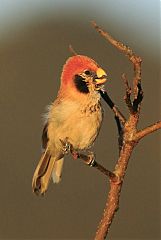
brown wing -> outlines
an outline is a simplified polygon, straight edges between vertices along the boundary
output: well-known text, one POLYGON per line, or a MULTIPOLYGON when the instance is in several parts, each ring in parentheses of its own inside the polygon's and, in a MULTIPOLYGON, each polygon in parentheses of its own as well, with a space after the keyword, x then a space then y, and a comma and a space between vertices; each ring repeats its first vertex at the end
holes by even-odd
POLYGON ((48 140, 48 122, 47 122, 44 127, 42 135, 42 145, 43 149, 46 149, 49 138, 48 140))

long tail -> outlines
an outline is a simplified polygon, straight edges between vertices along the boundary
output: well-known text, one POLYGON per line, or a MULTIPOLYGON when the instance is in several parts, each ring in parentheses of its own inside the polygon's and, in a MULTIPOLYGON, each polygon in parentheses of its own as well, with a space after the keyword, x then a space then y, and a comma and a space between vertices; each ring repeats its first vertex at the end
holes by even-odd
POLYGON ((52 173, 52 178, 54 183, 59 183, 61 179, 62 171, 64 160, 64 158, 62 158, 56 161, 55 162, 52 173))
POLYGON ((32 191, 38 195, 44 195, 47 190, 51 177, 52 175, 54 183, 58 183, 60 181, 62 169, 63 161, 63 159, 57 160, 55 157, 51 156, 50 152, 49 152, 48 148, 47 148, 44 153, 43 153, 39 162, 34 173, 32 183, 32 191), (52 173, 53 171, 53 175, 52 173))

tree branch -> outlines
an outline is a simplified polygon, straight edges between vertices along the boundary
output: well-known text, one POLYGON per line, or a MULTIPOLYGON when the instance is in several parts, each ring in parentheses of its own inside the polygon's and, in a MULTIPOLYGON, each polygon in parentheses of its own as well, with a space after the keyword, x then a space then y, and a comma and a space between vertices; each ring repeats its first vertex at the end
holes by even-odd
POLYGON ((136 135, 136 139, 137 141, 141 139, 147 135, 153 133, 153 132, 158 130, 161 129, 161 121, 156 122, 155 124, 151 124, 153 125, 147 127, 142 130, 138 131, 136 135))
POLYGON ((108 95, 106 91, 104 91, 100 90, 101 97, 103 98, 108 105, 113 111, 116 117, 118 117, 121 123, 124 125, 126 121, 126 119, 122 113, 120 111, 117 106, 116 106, 108 95))
POLYGON ((140 57, 136 55, 135 54, 130 47, 127 46, 113 38, 110 34, 102 29, 93 21, 92 20, 92 24, 95 29, 109 42, 120 51, 124 53, 128 58, 130 60, 134 67, 134 71, 133 86, 134 92, 133 90, 134 98, 134 99, 137 98, 137 94, 138 90, 137 87, 141 80, 141 63, 142 61, 140 57))
POLYGON ((124 98, 127 106, 129 110, 129 115, 128 119, 126 119, 109 97, 106 92, 100 92, 102 97, 110 107, 113 111, 115 115, 122 124, 122 145, 119 157, 113 172, 117 178, 118 181, 113 181, 113 179, 110 179, 110 190, 107 199, 106 204, 102 218, 100 222, 95 236, 95 240, 101 240, 105 239, 109 230, 111 224, 114 218, 116 212, 119 206, 119 199, 122 187, 123 182, 126 172, 129 160, 131 156, 133 150, 141 138, 161 128, 161 121, 158 122, 142 130, 138 131, 137 126, 139 119, 141 104, 143 97, 143 93, 141 85, 141 58, 134 53, 131 48, 116 40, 107 32, 103 30, 94 22, 92 22, 93 27, 98 31, 101 36, 102 36, 109 42, 126 56, 127 56, 133 65, 134 70, 133 85, 132 90, 129 86, 128 81, 124 73, 122 77, 124 81, 125 89, 126 93, 124 98), (133 101, 131 101, 131 93, 133 93, 133 101))
POLYGON ((122 74, 122 79, 123 79, 126 91, 126 95, 124 97, 125 102, 128 108, 130 113, 132 114, 133 112, 133 106, 131 100, 131 92, 132 92, 128 82, 127 77, 125 73, 122 74))
POLYGON ((116 175, 112 172, 105 168, 100 164, 96 162, 95 157, 93 153, 94 152, 89 152, 88 154, 84 154, 76 151, 73 149, 72 145, 70 145, 70 151, 74 159, 78 159, 78 158, 80 159, 86 164, 91 167, 94 167, 95 168, 105 175, 109 177, 109 179, 110 179, 116 182, 117 180, 118 182, 118 179, 116 175))
POLYGON ((101 96, 108 105, 113 111, 115 115, 115 120, 117 125, 118 133, 119 136, 118 137, 119 152, 120 152, 123 144, 123 130, 122 125, 124 126, 126 122, 126 118, 124 116, 121 112, 113 102, 104 89, 104 91, 100 90, 100 92, 101 96))

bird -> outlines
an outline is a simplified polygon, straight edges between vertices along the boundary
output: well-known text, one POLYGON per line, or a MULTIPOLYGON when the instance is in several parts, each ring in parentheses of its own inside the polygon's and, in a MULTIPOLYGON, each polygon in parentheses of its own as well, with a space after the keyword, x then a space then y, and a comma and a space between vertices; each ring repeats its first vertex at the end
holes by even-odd
POLYGON ((104 90, 104 85, 107 80, 107 74, 94 60, 89 57, 82 55, 75 55, 70 57, 69 57, 63 67, 61 75, 60 87, 56 98, 50 106, 49 106, 42 135, 42 145, 43 151, 39 162, 35 170, 32 181, 32 191, 38 195, 44 195, 48 188, 49 183, 52 177, 54 183, 59 183, 61 179, 64 159, 66 153, 69 146, 72 146, 75 152, 87 150, 92 146, 99 133, 103 118, 103 109, 101 103, 101 99, 100 90, 104 90))

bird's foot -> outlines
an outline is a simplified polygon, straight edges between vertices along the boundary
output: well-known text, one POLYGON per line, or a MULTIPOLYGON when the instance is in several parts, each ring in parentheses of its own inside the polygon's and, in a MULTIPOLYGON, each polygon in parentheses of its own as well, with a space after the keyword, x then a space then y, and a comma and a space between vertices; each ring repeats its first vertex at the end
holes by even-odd
POLYGON ((69 143, 68 138, 64 139, 66 140, 61 140, 60 138, 60 141, 62 145, 62 150, 64 154, 69 154, 67 153, 71 152, 72 145, 69 143))
POLYGON ((95 161, 95 156, 93 152, 88 152, 88 154, 83 154, 85 153, 78 152, 74 150, 71 150, 71 154, 72 154, 74 160, 78 159, 78 158, 82 160, 89 166, 94 167, 96 162, 95 161))
POLYGON ((88 160, 86 162, 87 165, 91 167, 94 167, 96 163, 95 158, 95 156, 93 152, 89 152, 87 156, 88 160))

